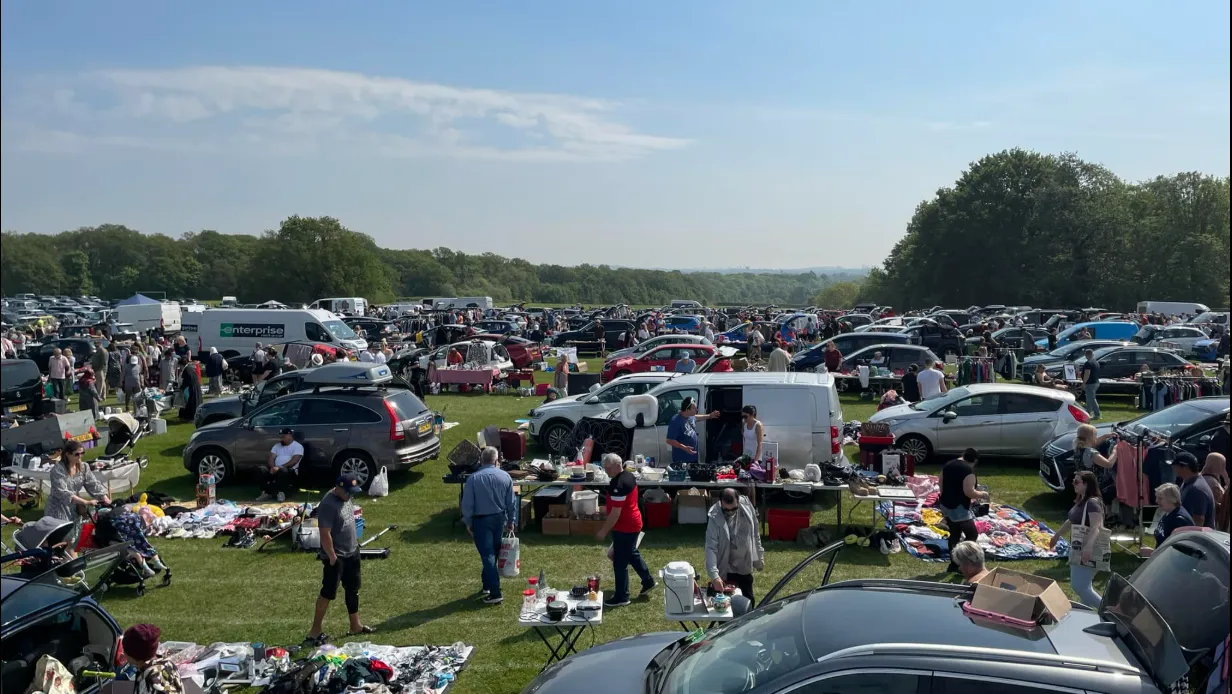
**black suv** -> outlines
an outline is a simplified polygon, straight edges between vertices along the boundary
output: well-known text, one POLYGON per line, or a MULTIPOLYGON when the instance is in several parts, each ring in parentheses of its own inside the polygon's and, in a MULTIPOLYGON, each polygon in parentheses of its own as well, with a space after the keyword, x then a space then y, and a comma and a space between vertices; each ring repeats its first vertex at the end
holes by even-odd
MULTIPOLYGON (((595 338, 594 321, 588 321, 585 325, 578 329, 559 333, 553 336, 552 346, 561 347, 567 346, 569 342, 588 343, 594 344, 595 338)), ((629 320, 615 319, 603 319, 599 321, 603 327, 607 346, 612 349, 616 348, 619 337, 624 332, 637 330, 635 323, 629 320)))
MULTIPOLYGON (((1160 348, 1129 346, 1127 347, 1109 347, 1093 351, 1093 357, 1100 368, 1100 379, 1113 379, 1128 378, 1141 371, 1143 366, 1148 366, 1153 371, 1181 368, 1189 366, 1189 362, 1174 352, 1160 348)), ((1053 378, 1063 377, 1065 363, 1046 366, 1046 373, 1053 378)), ((1086 356, 1074 359, 1076 370, 1081 374, 1081 367, 1086 361, 1086 356)))
POLYGON ((0 368, 0 403, 4 415, 19 415, 36 417, 42 414, 43 404, 43 386, 39 369, 33 361, 26 359, 4 359, 0 368))
POLYGON ((75 338, 56 338, 48 340, 32 350, 27 350, 27 357, 33 360, 41 371, 47 372, 49 361, 55 349, 71 349, 77 365, 80 366, 89 363, 91 357, 96 349, 95 341, 88 338, 73 337, 75 338))

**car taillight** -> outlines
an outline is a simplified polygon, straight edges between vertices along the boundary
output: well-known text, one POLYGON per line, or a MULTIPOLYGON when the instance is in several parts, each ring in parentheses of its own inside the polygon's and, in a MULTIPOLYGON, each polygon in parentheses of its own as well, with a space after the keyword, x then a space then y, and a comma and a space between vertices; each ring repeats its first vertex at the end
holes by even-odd
POLYGON ((1090 422, 1090 417, 1087 412, 1080 407, 1070 403, 1067 407, 1070 413, 1079 424, 1086 424, 1090 422))
POLYGON ((405 430, 398 414, 392 403, 387 400, 384 403, 391 421, 390 432, 390 441, 401 441, 405 440, 405 430))
POLYGON ((842 444, 839 427, 835 426, 830 426, 831 446, 831 452, 836 455, 841 453, 841 448, 842 444))

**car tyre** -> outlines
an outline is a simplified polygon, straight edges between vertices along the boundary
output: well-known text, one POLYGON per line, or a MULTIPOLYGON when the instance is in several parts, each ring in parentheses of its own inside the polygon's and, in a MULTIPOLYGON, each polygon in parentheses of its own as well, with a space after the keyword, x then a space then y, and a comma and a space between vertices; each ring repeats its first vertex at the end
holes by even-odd
POLYGON ((622 370, 617 372, 613 375, 613 379, 622 377, 631 374, 632 372, 628 370, 622 370))
POLYGON ((195 453, 193 459, 193 469, 198 478, 203 475, 213 474, 215 478, 215 484, 220 485, 231 480, 234 474, 232 463, 228 454, 223 450, 216 448, 203 448, 195 453))
POLYGON ((545 427, 541 435, 541 440, 543 447, 547 449, 551 454, 561 455, 565 455, 570 441, 573 427, 562 422, 554 422, 545 427))
POLYGON ((340 453, 334 466, 335 479, 345 474, 354 474, 363 490, 367 491, 371 483, 375 478, 378 472, 377 466, 371 457, 366 452, 355 450, 348 450, 340 453))
POLYGON ((928 440, 921 436, 913 434, 901 438, 895 445, 905 453, 912 455, 916 464, 922 464, 926 462, 932 454, 932 448, 928 440))

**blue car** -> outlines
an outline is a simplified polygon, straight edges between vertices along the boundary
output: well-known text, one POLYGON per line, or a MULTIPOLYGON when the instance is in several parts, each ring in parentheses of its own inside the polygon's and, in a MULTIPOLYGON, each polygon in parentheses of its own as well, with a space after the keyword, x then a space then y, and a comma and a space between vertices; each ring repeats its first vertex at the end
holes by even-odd
MULTIPOLYGON (((1130 341, 1135 337, 1141 328, 1138 324, 1126 321, 1100 321, 1096 322, 1086 322, 1076 324, 1057 334, 1057 346, 1064 346, 1070 342, 1083 339, 1119 340, 1130 341), (1078 337, 1084 328, 1090 333, 1089 338, 1078 337)), ((1046 348, 1049 340, 1045 339, 1036 340, 1036 347, 1046 348)))
MULTIPOLYGON (((7 692, 25 692, 34 679, 38 660, 44 655, 51 655, 75 674, 81 670, 114 671, 117 666, 117 644, 122 633, 118 622, 91 597, 101 590, 110 575, 123 560, 130 545, 119 544, 85 554, 40 573, 7 575, 0 577, 0 648, 3 652, 3 669, 0 673, 0 690, 7 692)), ((76 677, 74 683, 79 694, 94 691, 98 689, 97 679, 76 677)))
POLYGON ((685 332, 692 333, 701 332, 703 319, 699 316, 685 315, 670 315, 665 318, 665 327, 672 330, 681 330, 685 332))
POLYGON ((1218 350, 1219 340, 1213 339, 1208 339, 1204 340, 1199 340, 1194 343, 1193 349, 1193 353, 1196 358, 1204 362, 1215 362, 1218 358, 1218 350))

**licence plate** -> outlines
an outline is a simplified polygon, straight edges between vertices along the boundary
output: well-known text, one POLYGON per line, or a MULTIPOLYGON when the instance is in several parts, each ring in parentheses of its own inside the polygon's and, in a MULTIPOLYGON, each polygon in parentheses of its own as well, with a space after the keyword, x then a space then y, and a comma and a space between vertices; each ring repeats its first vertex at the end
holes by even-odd
POLYGON ((417 430, 420 435, 426 434, 432 430, 432 425, 431 421, 419 423, 417 430))
POLYGON ((7 408, 7 412, 11 413, 15 413, 27 411, 28 406, 23 404, 21 405, 17 405, 7 408))
POLYGON ((93 435, 88 432, 87 433, 71 437, 71 440, 79 442, 84 442, 93 440, 93 435))
POLYGON ((1051 477, 1053 473, 1053 468, 1051 464, 1047 462, 1041 461, 1040 468, 1041 474, 1051 477))

